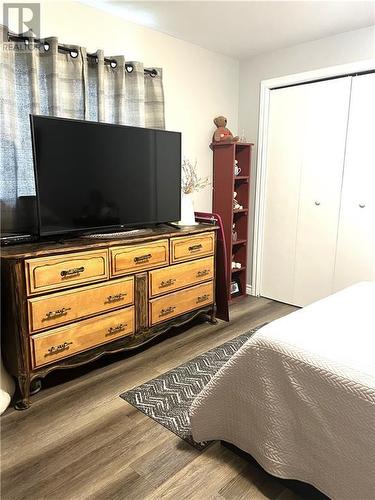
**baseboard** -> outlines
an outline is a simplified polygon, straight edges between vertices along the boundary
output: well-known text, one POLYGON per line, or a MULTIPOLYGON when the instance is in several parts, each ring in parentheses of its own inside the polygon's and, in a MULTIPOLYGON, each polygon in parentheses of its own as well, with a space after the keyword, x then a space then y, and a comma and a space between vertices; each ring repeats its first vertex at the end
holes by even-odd
POLYGON ((246 294, 248 295, 252 295, 252 286, 250 284, 246 284, 246 294))

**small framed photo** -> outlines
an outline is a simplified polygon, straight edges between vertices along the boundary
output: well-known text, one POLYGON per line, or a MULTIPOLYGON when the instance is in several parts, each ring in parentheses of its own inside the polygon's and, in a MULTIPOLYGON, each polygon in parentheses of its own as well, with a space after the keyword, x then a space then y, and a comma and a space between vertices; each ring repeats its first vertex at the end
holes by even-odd
POLYGON ((231 282, 231 288, 230 286, 231 295, 237 293, 239 293, 240 289, 239 291, 239 285, 236 281, 232 281, 234 282, 231 282))

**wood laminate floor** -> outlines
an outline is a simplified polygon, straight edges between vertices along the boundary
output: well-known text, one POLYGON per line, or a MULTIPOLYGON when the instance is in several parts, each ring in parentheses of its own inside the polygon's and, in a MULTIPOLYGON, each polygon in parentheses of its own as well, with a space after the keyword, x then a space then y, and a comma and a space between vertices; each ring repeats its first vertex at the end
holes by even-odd
POLYGON ((131 355, 116 355, 86 367, 83 371, 61 372, 46 380, 46 387, 32 398, 33 403, 30 409, 22 412, 8 409, 1 419, 2 467, 2 499, 48 499, 52 500, 67 499, 157 499, 162 498, 185 499, 266 499, 290 500, 301 498, 282 482, 265 473, 256 463, 242 458, 218 442, 203 452, 199 452, 173 434, 122 400, 119 394, 177 366, 186 361, 258 325, 290 313, 296 308, 262 298, 249 297, 231 306, 231 324, 221 322, 217 325, 203 323, 167 336, 146 349, 131 355))

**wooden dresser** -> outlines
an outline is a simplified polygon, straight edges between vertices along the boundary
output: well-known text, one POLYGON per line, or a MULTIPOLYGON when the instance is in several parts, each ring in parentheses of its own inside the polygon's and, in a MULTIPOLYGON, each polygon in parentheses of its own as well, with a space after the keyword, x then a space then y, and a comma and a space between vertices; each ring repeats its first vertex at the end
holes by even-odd
POLYGON ((94 360, 105 354, 134 349, 173 327, 183 324, 200 315, 215 323, 215 274, 216 226, 201 224, 189 229, 173 230, 165 226, 130 235, 121 239, 83 239, 65 240, 60 243, 38 243, 2 248, 2 354, 5 365, 9 372, 17 378, 21 397, 16 403, 16 409, 27 409, 30 405, 30 392, 38 388, 43 377, 54 369, 74 367, 94 360))

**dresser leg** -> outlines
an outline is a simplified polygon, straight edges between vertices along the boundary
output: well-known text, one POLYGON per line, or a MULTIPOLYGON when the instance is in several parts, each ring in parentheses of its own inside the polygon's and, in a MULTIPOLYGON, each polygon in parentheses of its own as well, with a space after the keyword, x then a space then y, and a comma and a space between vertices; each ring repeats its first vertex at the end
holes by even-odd
POLYGON ((208 320, 211 324, 217 324, 218 322, 218 320, 216 318, 216 307, 214 306, 213 305, 211 313, 208 320))
POLYGON ((18 377, 18 381, 21 397, 21 399, 16 402, 14 406, 16 410, 24 410, 29 408, 31 404, 30 399, 30 377, 27 375, 19 375, 18 377))

